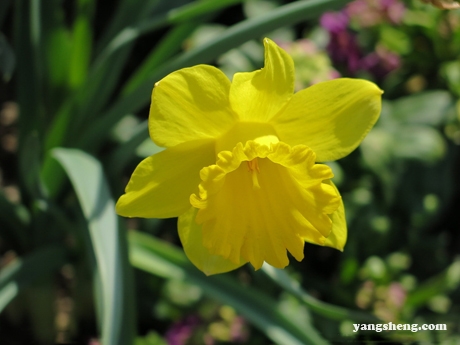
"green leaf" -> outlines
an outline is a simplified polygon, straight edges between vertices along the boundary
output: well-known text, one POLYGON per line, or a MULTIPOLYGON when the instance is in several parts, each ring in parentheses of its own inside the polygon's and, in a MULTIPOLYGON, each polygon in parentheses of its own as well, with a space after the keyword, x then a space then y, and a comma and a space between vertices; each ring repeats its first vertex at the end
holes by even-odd
POLYGON ((313 297, 303 290, 300 284, 289 276, 285 270, 277 269, 264 263, 262 271, 284 290, 294 295, 312 311, 328 318, 338 320, 350 320, 358 322, 374 323, 379 321, 377 318, 369 314, 356 311, 350 310, 323 302, 313 297))
MULTIPOLYGON (((165 15, 148 19, 146 19, 151 9, 153 4, 143 3, 145 10, 138 13, 139 9, 136 10, 137 16, 132 13, 130 19, 119 32, 96 58, 90 72, 87 85, 83 88, 82 103, 77 116, 76 127, 90 127, 87 119, 95 116, 105 105, 116 86, 126 61, 137 38, 144 34, 154 30, 169 23, 173 23, 190 18, 195 15, 206 13, 210 11, 235 2, 235 0, 224 0, 217 2, 197 2, 196 4, 202 11, 194 11, 195 2, 193 8, 186 7, 185 15, 180 9, 170 9, 175 4, 172 2, 161 2, 157 11, 165 11, 165 15)), ((191 30, 192 26, 187 28, 191 30)), ((180 44, 175 47, 179 48, 180 44)), ((160 53, 165 54, 162 50, 160 53)), ((166 51, 167 55, 171 55, 166 51)))
MULTIPOLYGON (((41 174, 48 187, 51 196, 55 196, 60 190, 64 176, 61 168, 58 167, 56 161, 50 158, 47 154, 50 149, 60 146, 70 146, 74 140, 75 126, 78 121, 77 105, 79 104, 78 99, 78 92, 75 91, 72 97, 67 97, 63 102, 62 100, 65 95, 61 94, 59 101, 59 108, 54 112, 53 117, 49 122, 51 123, 45 137, 45 161, 43 165, 41 174)), ((77 14, 73 25, 72 32, 67 34, 71 40, 71 45, 68 50, 70 57, 66 60, 67 64, 66 73, 64 77, 65 81, 66 89, 71 90, 77 90, 86 81, 88 73, 89 63, 91 55, 92 37, 91 24, 94 4, 92 0, 79 0, 76 9, 77 14)))
POLYGON ((117 7, 115 12, 111 17, 111 21, 102 35, 102 37, 98 40, 96 49, 97 55, 108 45, 110 41, 127 27, 138 22, 147 16, 160 2, 159 0, 152 0, 148 1, 142 0, 122 0, 117 3, 117 7))
POLYGON ((157 18, 147 19, 153 10, 157 12, 167 12, 178 3, 174 1, 163 2, 153 1, 137 1, 122 1, 112 22, 109 28, 98 42, 95 60, 91 67, 87 82, 82 89, 82 94, 78 96, 80 103, 79 109, 76 118, 75 127, 83 131, 88 127, 92 127, 92 121, 86 121, 88 119, 96 117, 103 108, 117 86, 121 74, 129 57, 138 35, 138 26, 148 26, 145 32, 151 31, 150 26, 155 26, 158 20, 162 20, 157 18), (112 53, 116 50, 116 54, 112 53))
POLYGON ((230 6, 240 3, 248 0, 229 0, 211 1, 209 0, 205 1, 201 1, 196 1, 178 8, 170 10, 167 15, 169 23, 176 23, 188 21, 196 18, 205 14, 211 13, 230 6))
MULTIPOLYGON (((118 84, 119 79, 129 57, 135 42, 132 40, 118 50, 116 54, 108 55, 103 53, 104 58, 100 58, 101 54, 97 53, 98 58, 96 58, 90 69, 85 83, 82 84, 78 93, 74 95, 78 108, 71 126, 73 130, 67 134, 71 136, 92 126, 93 118, 97 117, 99 113, 104 107, 118 84)), ((113 35, 125 37, 126 33, 130 34, 129 28, 139 22, 145 19, 156 5, 158 1, 122 1, 108 29, 98 41, 98 47, 96 47, 96 52, 106 48, 106 40, 110 41, 113 35)), ((165 4, 171 6, 170 1, 165 4)), ((72 139, 76 139, 75 135, 72 139)))
POLYGON ((206 62, 210 62, 225 52, 242 44, 251 39, 258 38, 266 33, 278 28, 285 26, 290 26, 309 19, 315 18, 324 11, 338 8, 350 1, 344 0, 305 0, 285 5, 258 17, 249 19, 241 22, 229 28, 221 35, 201 46, 182 54, 174 60, 163 66, 156 74, 151 77, 150 88, 155 82, 174 70, 193 65, 206 62))
POLYGON ((69 60, 71 60, 72 37, 71 37, 70 33, 63 23, 60 25, 50 30, 46 36, 46 45, 44 50, 46 55, 47 64, 46 73, 50 89, 49 92, 52 91, 53 101, 56 104, 62 100, 66 94, 68 84, 69 66, 69 60))
POLYGON ((381 178, 381 180, 386 182, 387 186, 393 185, 394 181, 396 177, 394 173, 391 169, 391 167, 394 162, 395 140, 391 131, 382 126, 378 126, 373 128, 360 145, 360 150, 362 154, 364 162, 381 178))
POLYGON ((30 133, 24 140, 23 147, 23 154, 19 156, 19 165, 21 173, 22 184, 27 195, 35 200, 42 199, 42 200, 46 199, 47 192, 40 178, 41 151, 41 147, 38 135, 36 131, 30 133))
POLYGON ((442 75, 446 80, 449 86, 449 89, 458 96, 460 95, 460 61, 456 60, 447 62, 441 64, 441 73, 442 75))
POLYGON ((112 94, 119 80, 120 75, 124 68, 132 50, 134 43, 130 43, 118 51, 118 54, 110 56, 103 64, 96 66, 93 65, 84 84, 82 86, 79 93, 75 96, 78 106, 72 125, 73 131, 67 133, 71 136, 74 142, 77 138, 77 134, 85 128, 91 128, 93 123, 101 111, 112 94))
POLYGON ((125 85, 121 93, 123 96, 130 93, 140 85, 154 72, 156 68, 180 51, 182 43, 199 24, 200 23, 191 22, 178 25, 170 30, 155 47, 150 54, 125 85))
POLYGON ((174 70, 202 63, 209 63, 230 49, 235 48, 247 41, 259 37, 268 32, 284 26, 290 26, 309 19, 315 18, 324 11, 339 8, 349 1, 345 0, 303 0, 282 6, 264 15, 243 21, 231 27, 218 37, 201 46, 186 52, 156 69, 154 73, 133 91, 113 104, 113 106, 96 121, 92 122, 92 127, 80 138, 79 147, 93 149, 99 146, 104 137, 100 133, 107 133, 107 128, 110 128, 126 114, 135 112, 147 104, 154 83, 174 70))
POLYGON ((196 1, 178 8, 174 8, 170 10, 163 15, 152 18, 146 19, 140 23, 129 26, 120 31, 117 35, 107 46, 104 50, 98 57, 97 64, 101 64, 125 45, 131 43, 143 35, 168 25, 184 23, 190 21, 207 14, 212 13, 229 6, 242 2, 243 0, 222 0, 218 1, 196 1))
POLYGON ((438 295, 454 291, 460 286, 460 257, 457 257, 451 265, 447 267, 445 271, 434 277, 420 284, 416 289, 409 293, 407 298, 406 305, 415 307, 419 307, 427 303, 432 298, 438 295))
POLYGON ((388 185, 396 178, 395 169, 395 164, 402 159, 414 159, 429 163, 435 162, 443 157, 446 151, 446 144, 444 138, 434 126, 440 126, 446 122, 449 110, 453 104, 452 97, 447 91, 439 90, 435 91, 429 91, 401 98, 391 102, 383 102, 382 113, 379 121, 376 126, 367 136, 360 147, 365 161, 388 185))
POLYGON ((397 143, 394 148, 394 155, 396 158, 415 159, 430 163, 437 161, 443 157, 446 151, 446 143, 439 131, 427 126, 418 126, 415 125, 411 126, 401 126, 398 130, 397 134, 394 135, 392 139, 397 138, 397 143))
POLYGON ((412 47, 412 43, 410 38, 407 34, 400 30, 391 26, 382 26, 380 30, 380 39, 383 44, 390 50, 402 55, 407 54, 411 51, 412 47))
POLYGON ((148 334, 143 337, 138 337, 135 342, 134 345, 168 345, 166 341, 157 333, 154 331, 150 331, 148 334))
POLYGON ((67 257, 67 253, 65 248, 61 246, 50 246, 41 248, 26 256, 15 259, 2 269, 0 273, 0 312, 24 289, 43 277, 53 273, 59 268, 66 263, 67 257))
POLYGON ((71 144, 72 121, 75 115, 75 108, 72 100, 67 100, 56 113, 49 130, 46 133, 44 152, 44 161, 41 168, 41 178, 47 189, 50 198, 53 199, 58 195, 66 178, 62 168, 50 154, 50 151, 54 148, 60 146, 66 146, 71 144))
MULTIPOLYGON (((424 28, 429 29, 430 31, 434 29, 437 23, 436 18, 430 10, 431 10, 430 6, 424 8, 419 10, 408 8, 404 16, 403 21, 405 25, 412 26, 420 26, 424 28)), ((433 8, 434 12, 438 9, 433 8)))
POLYGON ((301 345, 310 344, 328 344, 310 324, 304 324, 302 328, 297 327, 294 315, 284 315, 277 307, 277 302, 259 289, 241 285, 229 275, 221 275, 208 277, 194 267, 187 259, 182 251, 149 235, 133 231, 129 233, 130 253, 131 262, 136 267, 155 275, 169 279, 185 279, 199 286, 207 295, 233 307, 262 331, 273 341, 279 344, 301 345))
POLYGON ((249 1, 244 4, 243 8, 245 15, 249 18, 256 17, 275 9, 279 6, 279 3, 275 2, 276 1, 256 0, 251 0, 253 1, 249 1))
POLYGON ((31 132, 37 131, 39 138, 42 136, 44 127, 46 122, 43 106, 42 84, 43 80, 42 61, 42 19, 40 13, 40 9, 41 1, 18 0, 14 2, 15 6, 14 12, 15 16, 14 20, 15 26, 15 49, 17 60, 17 99, 20 106, 19 127, 19 141, 18 156, 22 155, 25 149, 23 144, 31 132))
POLYGON ((11 47, 7 41, 4 35, 0 32, 0 74, 2 77, 4 82, 8 82, 12 75, 16 64, 15 57, 14 53, 11 47))
POLYGON ((444 90, 436 90, 432 91, 428 91, 401 98, 393 102, 392 103, 392 116, 398 120, 410 124, 428 125, 437 126, 442 125, 446 120, 446 113, 448 109, 453 103, 452 98, 449 92, 444 90))
POLYGON ((115 204, 110 194, 101 165, 96 159, 79 150, 59 148, 53 150, 53 155, 63 167, 68 175, 76 193, 87 222, 97 264, 97 272, 100 278, 100 288, 98 296, 102 299, 101 329, 102 345, 119 345, 132 344, 134 337, 135 314, 133 308, 134 301, 132 293, 132 278, 129 269, 125 233, 119 229, 117 216, 115 212, 115 204))
POLYGON ((72 90, 82 85, 86 78, 88 73, 93 39, 92 36, 92 20, 95 4, 93 0, 79 0, 77 10, 78 14, 73 24, 72 33, 72 45, 69 65, 69 84, 72 90))

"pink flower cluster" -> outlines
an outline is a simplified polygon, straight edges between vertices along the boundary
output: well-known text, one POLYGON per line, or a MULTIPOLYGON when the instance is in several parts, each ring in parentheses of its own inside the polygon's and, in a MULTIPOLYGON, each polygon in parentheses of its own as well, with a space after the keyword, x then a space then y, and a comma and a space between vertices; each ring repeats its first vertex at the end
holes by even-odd
POLYGON ((382 45, 377 45, 374 51, 369 53, 365 53, 358 43, 357 36, 349 27, 352 22, 356 24, 361 28, 369 28, 384 23, 388 23, 394 25, 400 24, 403 18, 405 10, 403 3, 398 0, 355 0, 348 5, 342 12, 330 12, 326 13, 320 18, 320 25, 330 33, 330 40, 327 49, 333 62, 336 64, 344 66, 349 74, 353 76, 360 71, 366 71, 378 78, 382 78, 390 72, 398 68, 401 64, 399 56, 382 45))

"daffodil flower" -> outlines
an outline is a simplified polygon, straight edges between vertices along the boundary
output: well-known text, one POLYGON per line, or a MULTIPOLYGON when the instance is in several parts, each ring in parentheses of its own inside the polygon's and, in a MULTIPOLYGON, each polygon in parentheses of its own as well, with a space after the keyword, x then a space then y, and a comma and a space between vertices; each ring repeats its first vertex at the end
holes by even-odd
POLYGON ((256 270, 265 262, 277 268, 284 268, 289 262, 287 251, 298 261, 303 259, 305 241, 342 250, 346 242, 347 230, 343 204, 339 192, 331 181, 333 174, 328 165, 315 163, 335 160, 344 157, 356 148, 377 120, 380 113, 382 91, 374 84, 366 80, 338 79, 320 83, 294 94, 294 66, 291 57, 271 40, 265 39, 265 68, 252 72, 235 74, 232 82, 217 68, 205 64, 179 70, 170 74, 156 84, 152 93, 149 123, 150 138, 165 150, 147 158, 138 165, 116 207, 120 215, 130 217, 161 218, 178 217, 178 231, 185 253, 195 266, 208 275, 230 271, 250 262, 256 270))

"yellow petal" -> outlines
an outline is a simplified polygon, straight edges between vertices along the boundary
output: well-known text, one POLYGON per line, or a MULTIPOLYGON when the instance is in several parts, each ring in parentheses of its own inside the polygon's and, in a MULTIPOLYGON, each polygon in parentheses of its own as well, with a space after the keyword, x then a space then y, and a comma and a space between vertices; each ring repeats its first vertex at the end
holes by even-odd
MULTIPOLYGON (((332 230, 330 234, 326 239, 324 246, 332 247, 341 251, 342 252, 347 240, 347 225, 345 215, 345 211, 343 201, 341 198, 339 208, 335 212, 330 215, 332 222, 332 230)), ((336 187, 332 181, 327 181, 335 190, 339 196, 339 192, 336 187)))
POLYGON ((188 211, 179 217, 178 224, 178 228, 180 239, 184 249, 185 253, 191 262, 199 269, 207 275, 223 273, 236 269, 246 263, 244 260, 236 264, 227 259, 217 255, 212 255, 207 248, 203 246, 202 227, 196 223, 195 219, 198 210, 192 207, 188 211))
POLYGON ((321 162, 335 160, 346 156, 357 147, 378 119, 381 108, 381 96, 382 92, 375 84, 364 80, 343 78, 316 84, 295 94, 284 110, 271 121, 281 141, 285 142, 292 146, 302 144, 311 148, 317 154, 317 161, 321 162))
POLYGON ((157 145, 165 147, 171 147, 184 142, 200 139, 217 137, 229 129, 235 123, 235 117, 230 107, 228 98, 229 96, 230 82, 226 76, 217 68, 205 65, 200 65, 179 70, 170 74, 156 84, 153 90, 150 110, 149 125, 150 136, 157 145))
POLYGON ((241 120, 263 122, 267 121, 282 109, 292 96, 294 91, 294 65, 291 57, 271 40, 264 38, 265 54, 265 63, 262 69, 257 71, 245 73, 237 73, 234 75, 230 91, 230 101, 232 108, 238 115, 241 120))
POLYGON ((305 146, 291 149, 288 145, 280 142, 268 146, 249 140, 244 147, 240 142, 232 152, 224 151, 219 154, 217 164, 204 168, 200 173, 202 181, 199 195, 192 195, 191 202, 193 206, 200 209, 196 219, 203 227, 203 243, 211 254, 223 256, 238 265, 241 257, 252 264, 258 270, 264 262, 278 268, 284 268, 288 263, 287 250, 299 261, 303 258, 304 239, 322 245, 332 229, 332 223, 327 214, 335 211, 339 204, 340 198, 332 187, 321 182, 332 177, 332 171, 326 166, 314 164, 315 160, 314 153, 305 146), (299 176, 302 172, 308 176, 299 176))
POLYGON ((214 141, 206 140, 201 140, 183 144, 167 149, 144 160, 137 166, 126 188, 126 194, 122 195, 116 204, 116 210, 119 215, 127 217, 166 218, 178 216, 187 211, 190 207, 189 199, 191 194, 197 191, 200 181, 199 172, 203 167, 215 162, 214 141))

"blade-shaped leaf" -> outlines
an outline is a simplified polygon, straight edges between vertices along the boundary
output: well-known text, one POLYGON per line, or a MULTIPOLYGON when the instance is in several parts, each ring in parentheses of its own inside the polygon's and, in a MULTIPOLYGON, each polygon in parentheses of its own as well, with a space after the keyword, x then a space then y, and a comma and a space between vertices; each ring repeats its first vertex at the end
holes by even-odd
POLYGON ((127 81, 122 91, 122 95, 128 94, 134 90, 145 81, 146 77, 147 76, 153 73, 156 68, 180 51, 182 43, 201 23, 190 22, 178 25, 170 30, 159 42, 147 57, 142 64, 131 77, 129 81, 127 81))
POLYGON ((136 10, 138 16, 133 16, 126 24, 97 57, 92 67, 88 78, 88 82, 83 89, 83 101, 79 110, 75 124, 78 128, 83 127, 88 123, 87 119, 93 117, 105 106, 106 102, 115 88, 129 54, 137 38, 142 35, 166 24, 185 21, 233 4, 242 0, 223 0, 218 2, 204 1, 206 2, 195 2, 188 5, 177 8, 174 7, 174 2, 160 2, 158 8, 154 8, 160 12, 165 11, 165 14, 157 17, 147 19, 149 12, 155 4, 153 3, 142 3, 146 10, 142 11, 136 10))
POLYGON ((420 284, 417 289, 408 294, 407 305, 414 307, 420 307, 432 298, 441 293, 448 293, 457 290, 460 285, 460 257, 456 257, 452 264, 451 264, 441 273, 420 284))
POLYGON ((11 47, 2 33, 0 31, 0 76, 4 82, 8 82, 13 74, 15 68, 16 62, 14 53, 11 47))
POLYGON ((132 285, 129 269, 125 234, 120 231, 115 210, 115 204, 110 194, 103 171, 102 167, 96 159, 79 150, 58 148, 53 150, 53 155, 63 167, 70 179, 78 198, 84 215, 87 221, 91 239, 95 254, 100 282, 100 290, 98 295, 102 298, 102 318, 101 322, 102 344, 107 345, 118 345, 131 344, 133 340, 134 321, 133 298, 130 292, 132 285))
POLYGON ((392 103, 392 117, 405 123, 423 125, 439 126, 446 122, 447 118, 447 110, 453 103, 452 98, 449 92, 444 90, 432 90, 400 98, 392 103))
POLYGON ((46 199, 47 192, 40 177, 40 151, 41 147, 38 132, 34 131, 29 133, 27 137, 23 139, 23 154, 19 156, 19 167, 22 172, 21 179, 22 179, 23 191, 28 195, 34 199, 46 199))
MULTIPOLYGON (((35 1, 19 0, 14 2, 15 7, 14 11, 15 17, 15 49, 17 61, 17 100, 20 105, 19 128, 19 157, 28 149, 23 146, 31 132, 37 131, 40 140, 43 132, 44 125, 46 124, 43 104, 43 77, 42 72, 43 62, 41 49, 42 45, 42 32, 41 1, 35 1)), ((28 171, 20 172, 26 174, 28 171)))
POLYGON ((289 276, 286 271, 264 264, 261 270, 278 285, 283 288, 283 290, 291 293, 295 296, 311 310, 316 313, 332 319, 341 320, 352 320, 360 322, 374 323, 379 321, 377 318, 371 315, 357 311, 350 310, 323 302, 315 298, 302 289, 299 283, 289 276))
POLYGON ((162 16, 156 17, 151 19, 147 19, 135 25, 128 27, 121 31, 107 46, 98 58, 97 63, 99 64, 104 62, 107 58, 125 45, 131 43, 146 33, 151 32, 165 26, 172 24, 184 23, 210 13, 215 12, 224 8, 245 1, 243 0, 222 0, 218 1, 196 1, 178 8, 174 8, 172 9, 162 16))
POLYGON ((114 14, 111 17, 111 21, 97 42, 96 51, 99 52, 104 49, 111 40, 126 27, 141 20, 157 6, 160 1, 156 0, 144 1, 146 0, 122 0, 117 2, 117 7, 114 14))
MULTIPOLYGON (((98 46, 104 49, 102 53, 97 53, 95 60, 90 69, 87 81, 80 90, 82 94, 78 96, 81 101, 74 125, 78 128, 84 128, 89 124, 87 120, 93 118, 103 109, 116 87, 127 60, 133 47, 134 47, 137 29, 134 29, 138 23, 145 23, 150 14, 153 10, 158 11, 167 11, 175 6, 175 2, 179 1, 182 5, 182 1, 178 0, 165 2, 153 1, 141 1, 138 0, 121 2, 117 13, 114 18, 110 27, 99 41, 98 46), (114 44, 118 49, 116 54, 106 54, 105 51, 111 51, 114 44), (112 35, 115 35, 110 44, 104 44, 105 39, 112 35), (125 37, 132 37, 133 39, 126 41, 125 37), (119 46, 118 41, 126 42, 119 46), (118 26, 118 30, 114 29, 118 26)), ((157 19, 148 20, 149 23, 156 23, 157 19)), ((96 48, 96 52, 100 49, 96 48)))
POLYGON ((91 50, 93 38, 93 34, 91 25, 95 6, 95 1, 91 0, 79 0, 77 6, 77 16, 73 24, 72 37, 73 38, 69 72, 69 83, 72 89, 75 89, 83 83, 87 77, 91 55, 91 50))

